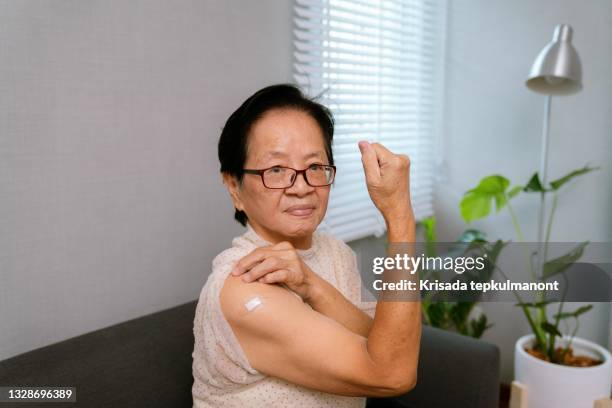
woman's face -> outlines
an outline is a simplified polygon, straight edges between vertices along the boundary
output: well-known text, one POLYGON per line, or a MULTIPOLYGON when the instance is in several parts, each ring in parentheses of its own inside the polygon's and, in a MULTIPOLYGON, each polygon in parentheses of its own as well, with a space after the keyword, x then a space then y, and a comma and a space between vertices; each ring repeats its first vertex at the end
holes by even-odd
MULTIPOLYGON (((250 225, 265 239, 274 242, 289 240, 297 247, 309 247, 312 234, 323 218, 327 208, 330 186, 320 187, 313 187, 307 184, 302 173, 297 176, 292 187, 281 189, 269 189, 263 185, 261 177, 255 174, 245 174, 241 184, 231 183, 226 180, 236 208, 243 210, 247 214, 250 225)), ((323 134, 317 122, 307 113, 292 109, 275 109, 268 112, 253 125, 248 136, 246 161, 244 165, 245 169, 264 169, 274 166, 282 166, 302 170, 313 164, 330 164, 325 149, 323 134)))

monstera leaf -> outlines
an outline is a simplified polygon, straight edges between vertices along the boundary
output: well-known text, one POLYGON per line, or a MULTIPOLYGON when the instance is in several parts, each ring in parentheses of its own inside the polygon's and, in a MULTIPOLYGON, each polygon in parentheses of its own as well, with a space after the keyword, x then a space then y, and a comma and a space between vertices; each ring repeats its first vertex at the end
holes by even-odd
POLYGON ((548 261, 544 264, 542 280, 545 280, 564 271, 574 264, 582 255, 586 246, 590 241, 584 241, 570 251, 566 254, 554 259, 548 261))
POLYGON ((595 170, 599 169, 601 167, 590 167, 587 165, 582 168, 574 170, 560 178, 550 182, 550 188, 546 188, 542 183, 537 172, 533 174, 526 186, 523 189, 524 192, 540 192, 555 191, 568 182, 574 178, 588 173, 595 170))
POLYGON ((575 170, 560 178, 551 182, 550 185, 553 190, 557 190, 563 185, 569 181, 573 178, 590 172, 598 169, 601 167, 590 167, 587 165, 582 168, 575 170))
POLYGON ((460 211, 463 218, 467 223, 488 216, 491 211, 491 202, 495 201, 496 212, 500 211, 507 203, 507 197, 511 198, 518 194, 523 187, 519 186, 515 186, 509 191, 507 191, 510 183, 508 179, 500 175, 491 175, 482 179, 476 187, 466 192, 460 204, 460 211))
POLYGON ((581 307, 572 312, 566 312, 558 314, 557 314, 553 317, 560 319, 564 319, 572 317, 576 318, 582 314, 586 313, 587 312, 593 308, 593 305, 589 304, 581 307))

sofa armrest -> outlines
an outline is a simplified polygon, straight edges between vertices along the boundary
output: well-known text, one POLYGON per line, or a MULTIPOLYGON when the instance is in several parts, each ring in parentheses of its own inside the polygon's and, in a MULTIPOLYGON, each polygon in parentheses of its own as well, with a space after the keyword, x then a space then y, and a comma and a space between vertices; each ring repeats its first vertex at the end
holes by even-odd
POLYGON ((424 325, 422 329, 421 345, 416 386, 412 391, 401 396, 388 398, 369 398, 367 408, 400 408, 448 408, 491 408, 499 406, 500 365, 500 353, 498 347, 486 342, 424 325))

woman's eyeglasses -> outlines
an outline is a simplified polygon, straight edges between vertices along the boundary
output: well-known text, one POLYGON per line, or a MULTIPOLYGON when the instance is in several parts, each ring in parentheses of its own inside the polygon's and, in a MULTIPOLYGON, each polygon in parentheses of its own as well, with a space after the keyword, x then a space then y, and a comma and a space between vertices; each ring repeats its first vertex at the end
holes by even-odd
POLYGON ((335 177, 336 167, 331 165, 314 164, 303 170, 299 170, 288 167, 279 166, 275 166, 265 169, 258 170, 254 169, 243 169, 244 173, 260 175, 264 186, 271 189, 281 189, 290 188, 294 184, 298 174, 303 173, 306 183, 313 187, 321 187, 331 185, 335 177))

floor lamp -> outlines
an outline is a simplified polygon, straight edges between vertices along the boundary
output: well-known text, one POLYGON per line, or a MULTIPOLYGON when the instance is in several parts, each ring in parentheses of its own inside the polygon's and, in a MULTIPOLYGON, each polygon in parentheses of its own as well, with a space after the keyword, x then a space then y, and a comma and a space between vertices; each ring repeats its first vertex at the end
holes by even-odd
MULTIPOLYGON (((582 70, 579 56, 571 43, 573 31, 570 25, 560 24, 555 29, 552 41, 543 48, 533 63, 526 85, 530 90, 545 95, 544 118, 542 133, 542 140, 540 170, 540 178, 543 188, 547 181, 547 169, 550 115, 552 95, 567 95, 575 93, 582 89, 582 70)), ((542 271, 544 261, 542 249, 544 237, 545 194, 543 191, 540 195, 540 208, 538 222, 538 255, 539 271, 542 271)))

